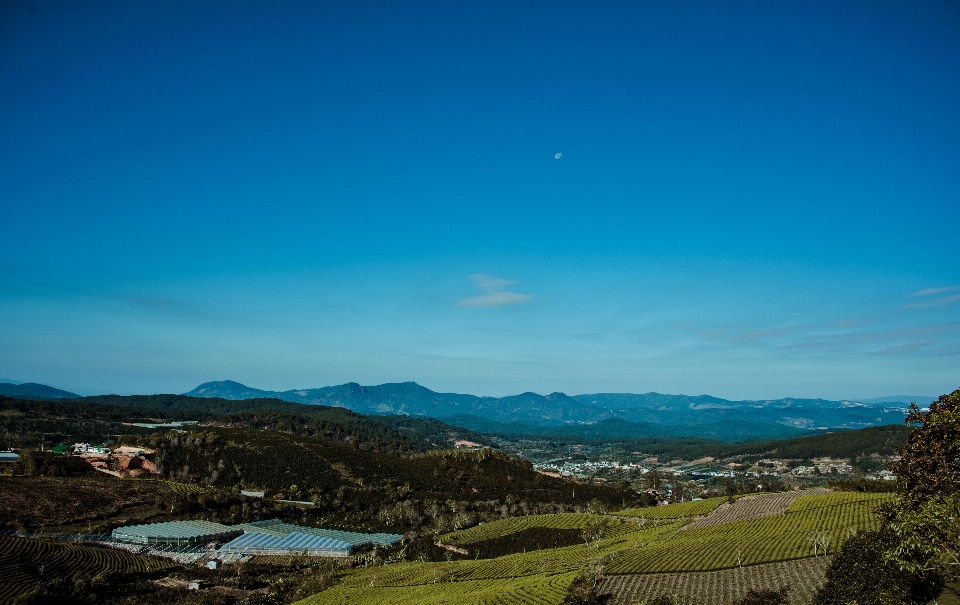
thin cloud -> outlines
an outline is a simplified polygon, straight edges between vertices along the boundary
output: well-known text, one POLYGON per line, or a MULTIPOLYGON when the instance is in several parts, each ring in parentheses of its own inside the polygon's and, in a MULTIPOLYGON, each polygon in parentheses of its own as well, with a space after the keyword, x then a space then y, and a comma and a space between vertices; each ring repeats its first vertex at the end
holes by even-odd
POLYGON ((927 340, 921 340, 890 347, 881 350, 868 352, 867 355, 875 356, 886 355, 892 355, 905 353, 909 353, 925 349, 932 345, 937 344, 933 341, 927 340))
POLYGON ((960 285, 946 287, 925 289, 911 294, 908 296, 914 297, 918 297, 936 295, 942 294, 955 291, 960 290, 960 285))
POLYGON ((514 285, 517 281, 498 278, 485 274, 473 274, 468 277, 477 288, 488 293, 500 292, 510 285, 514 285))
POLYGON ((515 281, 495 277, 485 274, 473 274, 468 277, 477 288, 485 293, 484 295, 465 298, 459 301, 456 305, 467 307, 495 307, 519 304, 532 300, 533 296, 521 293, 505 291, 505 288, 516 283, 515 281))
POLYGON ((917 309, 934 308, 947 306, 955 303, 960 302, 960 294, 953 295, 925 301, 904 306, 903 308, 912 309, 917 309))
POLYGON ((457 303, 459 306, 470 307, 491 307, 504 306, 524 303, 532 300, 532 296, 525 294, 510 292, 497 292, 481 296, 465 298, 457 303))

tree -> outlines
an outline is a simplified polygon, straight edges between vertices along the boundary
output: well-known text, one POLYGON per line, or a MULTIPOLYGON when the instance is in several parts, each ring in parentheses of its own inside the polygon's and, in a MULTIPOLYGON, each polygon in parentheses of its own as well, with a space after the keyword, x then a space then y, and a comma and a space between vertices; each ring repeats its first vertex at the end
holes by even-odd
POLYGON ((898 451, 902 459, 890 467, 897 476, 901 499, 885 511, 889 527, 898 540, 885 555, 900 568, 911 573, 935 572, 953 578, 960 576, 960 499, 960 389, 942 396, 925 411, 912 404, 906 423, 915 426, 906 443, 898 451))
POLYGON ((662 483, 662 476, 660 472, 655 467, 645 474, 645 478, 646 482, 648 488, 657 491, 661 490, 662 483))
POLYGON ((914 427, 903 446, 897 449, 901 459, 890 467, 897 476, 897 486, 900 497, 896 502, 881 509, 882 525, 880 531, 864 533, 849 539, 836 555, 827 574, 828 581, 817 595, 817 605, 833 605, 855 601, 861 605, 896 603, 919 604, 937 598, 942 590, 944 579, 960 576, 960 478, 960 390, 941 397, 925 411, 913 403, 905 423, 914 427))
POLYGON ((818 591, 815 598, 816 605, 847 605, 855 602, 860 605, 926 604, 942 591, 942 584, 938 576, 927 574, 905 574, 892 562, 884 558, 885 551, 896 544, 897 538, 888 528, 874 532, 862 532, 848 539, 836 554, 832 563, 826 574, 827 581, 818 591))
POLYGON ((681 502, 685 501, 688 496, 688 489, 682 482, 675 480, 672 485, 671 493, 673 500, 681 502))

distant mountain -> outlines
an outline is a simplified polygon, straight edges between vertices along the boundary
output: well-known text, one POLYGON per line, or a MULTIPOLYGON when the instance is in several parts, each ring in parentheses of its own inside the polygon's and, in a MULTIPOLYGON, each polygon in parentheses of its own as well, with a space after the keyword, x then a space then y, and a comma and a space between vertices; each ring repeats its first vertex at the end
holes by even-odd
POLYGON ((45 385, 36 383, 10 383, 0 382, 0 395, 22 398, 33 399, 72 399, 79 398, 79 395, 66 391, 45 385))
POLYGON ((229 399, 230 400, 258 399, 259 398, 273 398, 277 396, 274 392, 261 390, 249 387, 234 381, 227 380, 223 381, 208 382, 200 385, 185 395, 196 397, 229 399))
MULTIPOLYGON (((653 393, 639 394, 609 393, 569 396, 562 393, 543 395, 528 393, 499 398, 450 393, 438 393, 412 382, 364 386, 354 383, 328 387, 277 392, 254 389, 233 381, 207 382, 184 395, 199 397, 216 397, 233 400, 260 397, 270 397, 297 403, 343 407, 362 414, 393 414, 430 417, 449 422, 454 418, 474 418, 465 427, 476 431, 483 422, 508 425, 510 430, 491 429, 486 432, 508 432, 528 434, 542 428, 555 432, 556 428, 592 425, 615 419, 621 421, 621 425, 604 425, 601 432, 629 436, 667 435, 700 436, 736 441, 760 438, 787 438, 817 430, 851 428, 903 423, 907 407, 899 402, 876 404, 862 402, 790 398, 756 401, 732 401, 706 395, 694 396, 653 393)), ((585 436, 597 427, 582 430, 585 436)))
POLYGON ((0 378, 0 383, 6 383, 16 385, 24 384, 24 382, 11 379, 4 378, 0 378))
POLYGON ((907 395, 892 395, 867 399, 859 399, 858 401, 862 403, 872 404, 891 403, 900 403, 908 405, 911 403, 916 402, 920 407, 924 407, 933 401, 937 401, 938 397, 907 395))

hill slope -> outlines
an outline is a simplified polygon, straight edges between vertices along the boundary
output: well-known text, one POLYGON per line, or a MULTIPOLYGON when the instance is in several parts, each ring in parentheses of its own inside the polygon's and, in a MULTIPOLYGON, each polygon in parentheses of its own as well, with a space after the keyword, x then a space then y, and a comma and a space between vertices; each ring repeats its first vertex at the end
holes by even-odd
POLYGON ((68 399, 79 398, 80 396, 74 393, 37 383, 21 383, 17 384, 0 382, 0 395, 23 398, 40 399, 68 399))

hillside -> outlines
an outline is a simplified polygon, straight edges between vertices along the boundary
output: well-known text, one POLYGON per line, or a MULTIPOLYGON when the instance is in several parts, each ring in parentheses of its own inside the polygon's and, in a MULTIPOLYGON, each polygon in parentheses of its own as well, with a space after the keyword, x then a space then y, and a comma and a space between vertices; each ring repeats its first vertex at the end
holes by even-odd
POLYGON ((8 383, 0 382, 0 395, 11 397, 35 399, 71 399, 80 397, 79 395, 66 391, 45 385, 36 383, 8 383))
POLYGON ((35 446, 42 438, 50 445, 62 441, 100 442, 114 434, 150 434, 150 429, 129 426, 133 422, 155 422, 160 415, 166 420, 193 420, 215 423, 219 425, 263 429, 279 429, 293 433, 353 444, 360 449, 402 455, 451 447, 455 441, 466 440, 489 446, 489 440, 470 430, 448 425, 435 420, 404 417, 366 417, 341 408, 310 406, 270 399, 236 401, 194 398, 174 395, 112 396, 90 397, 77 400, 37 401, 0 397, 0 430, 0 448, 35 446))
POLYGON ((444 529, 455 523, 473 523, 506 513, 511 514, 586 509, 595 501, 604 506, 623 508, 627 503, 643 501, 625 485, 585 485, 536 473, 529 462, 518 461, 492 449, 473 452, 441 451, 401 457, 359 449, 353 445, 275 431, 210 427, 184 434, 171 432, 124 439, 124 443, 141 445, 156 451, 155 460, 163 478, 229 490, 265 490, 269 497, 314 501, 317 508, 306 510, 303 514, 335 519, 338 524, 395 531, 429 526, 444 529))
POLYGON ((704 605, 727 605, 738 602, 750 588, 778 589, 789 586, 792 605, 808 605, 822 581, 832 553, 852 534, 879 526, 872 507, 892 499, 890 494, 836 494, 814 491, 750 496, 716 508, 697 510, 681 504, 655 508, 664 515, 659 520, 616 518, 586 515, 555 514, 506 519, 447 533, 439 540, 469 552, 467 560, 444 562, 408 562, 346 571, 339 584, 299 602, 304 605, 398 603, 479 605, 492 602, 510 605, 532 603, 556 605, 583 586, 593 587, 607 601, 564 601, 568 602, 648 603, 666 594, 675 598, 669 602, 695 602, 704 605), (522 541, 510 538, 532 536, 547 542, 551 534, 561 541, 571 532, 582 534, 580 543, 535 550, 521 549, 522 541), (510 544, 517 548, 511 553, 486 556, 510 544))

